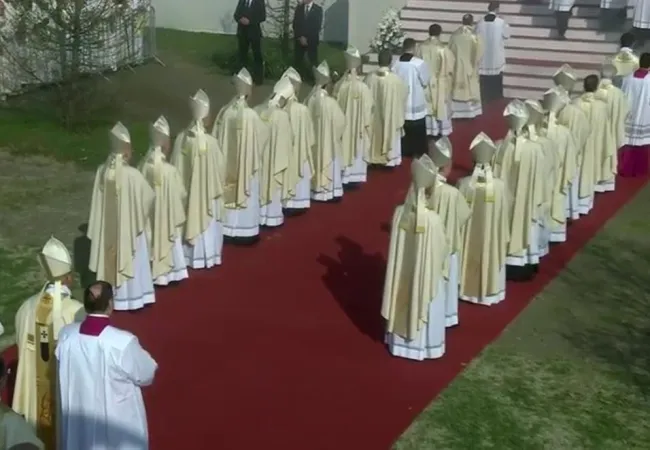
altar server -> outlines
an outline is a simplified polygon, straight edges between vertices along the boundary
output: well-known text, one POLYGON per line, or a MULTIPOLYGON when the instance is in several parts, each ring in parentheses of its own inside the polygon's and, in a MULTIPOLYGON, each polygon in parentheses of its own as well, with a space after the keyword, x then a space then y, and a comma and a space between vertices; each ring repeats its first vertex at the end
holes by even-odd
POLYGON ((539 144, 529 139, 526 127, 529 116, 525 104, 519 100, 513 100, 508 104, 503 114, 510 129, 508 134, 501 144, 495 156, 495 175, 504 181, 508 192, 513 196, 510 205, 510 224, 509 239, 506 263, 508 267, 508 277, 517 281, 523 281, 531 279, 537 271, 540 258, 539 231, 539 222, 542 218, 542 207, 545 189, 543 150, 539 144))
POLYGON ((288 78, 281 78, 273 88, 273 94, 261 111, 260 116, 267 128, 266 148, 262 151, 260 177, 260 224, 269 227, 278 227, 284 223, 283 202, 290 198, 293 189, 298 179, 288 172, 294 138, 289 114, 284 108, 288 99, 294 95, 293 85, 288 78))
POLYGON ((369 163, 387 167, 395 167, 401 164, 401 140, 405 119, 405 113, 408 94, 408 87, 399 76, 391 72, 390 67, 392 59, 392 53, 388 50, 381 50, 378 56, 378 69, 367 76, 365 82, 369 87, 372 95, 375 108, 374 112, 370 138, 369 163))
POLYGON ((453 118, 472 118, 482 115, 482 110, 478 66, 484 51, 484 45, 481 39, 476 33, 473 26, 474 20, 472 14, 465 14, 462 19, 462 25, 451 36, 449 40, 449 48, 455 56, 455 64, 452 88, 452 102, 453 118))
POLYGON ((412 161, 412 187, 404 204, 397 207, 393 215, 382 307, 382 316, 387 322, 386 342, 392 355, 415 360, 434 359, 442 357, 445 352, 445 310, 444 267, 449 255, 444 226, 438 214, 426 207, 425 189, 435 189, 436 172, 426 167, 418 158, 412 161))
POLYGON ((140 172, 129 164, 132 154, 130 134, 124 125, 118 122, 110 132, 112 151, 107 161, 97 169, 93 190, 87 235, 91 242, 89 269, 96 274, 97 279, 109 282, 115 287, 115 310, 136 310, 155 302, 154 287, 150 263, 150 257, 146 229, 149 222, 154 201, 154 192, 140 172))
POLYGON ((446 136, 436 142, 429 140, 429 153, 432 163, 438 170, 436 183, 432 193, 427 198, 429 208, 436 212, 442 220, 446 233, 450 254, 445 276, 446 304, 446 327, 454 326, 459 323, 458 310, 459 288, 459 267, 465 227, 470 216, 470 208, 465 198, 455 186, 449 184, 447 180, 452 168, 452 143, 446 136))
POLYGON ((51 237, 38 255, 38 260, 45 273, 47 280, 39 293, 31 297, 20 306, 15 319, 16 339, 18 350, 18 364, 12 404, 13 410, 22 415, 35 429, 38 436, 43 442, 47 450, 54 450, 56 446, 56 412, 57 407, 54 375, 56 371, 54 353, 61 328, 70 323, 83 319, 83 305, 72 297, 71 288, 73 281, 73 260, 65 245, 55 237, 51 237))
POLYGON ((346 125, 342 146, 343 184, 351 187, 359 183, 365 182, 367 178, 367 164, 370 141, 370 132, 374 110, 372 93, 369 88, 363 81, 361 70, 362 60, 359 50, 349 45, 344 54, 347 67, 347 71, 337 83, 334 89, 334 95, 345 115, 346 125))
POLYGON ((84 305, 87 316, 83 322, 66 326, 61 331, 55 354, 58 364, 58 389, 60 397, 60 417, 58 429, 58 450, 145 450, 149 448, 146 413, 141 388, 152 384, 158 365, 133 334, 110 325, 110 319, 115 303, 110 283, 99 281, 90 285, 84 292, 84 305))
POLYGON ((244 67, 232 78, 236 93, 232 100, 218 112, 211 134, 216 137, 224 159, 221 175, 224 192, 225 215, 223 233, 232 242, 242 244, 253 244, 259 240, 260 212, 260 174, 262 154, 268 143, 268 130, 256 111, 249 106, 249 99, 252 93, 253 80, 249 72, 244 67))
POLYGON ((451 118, 452 113, 451 106, 451 100, 452 82, 454 74, 455 60, 454 55, 447 45, 440 40, 442 29, 439 24, 432 24, 429 28, 429 38, 419 45, 417 55, 425 61, 431 72, 431 77, 425 92, 425 96, 429 107, 429 113, 426 118, 427 136, 449 136, 453 130, 451 118))
POLYGON ((498 16, 499 5, 499 1, 491 1, 488 5, 488 13, 480 20, 476 26, 476 32, 482 43, 484 43, 484 53, 481 58, 478 67, 478 72, 480 76, 481 92, 481 99, 486 104, 492 101, 503 97, 503 72, 505 68, 505 41, 509 39, 510 35, 509 27, 503 18, 498 16))
POLYGON ((625 177, 648 176, 648 153, 650 149, 650 53, 644 53, 640 59, 640 68, 624 79, 622 89, 626 96, 630 106, 630 112, 626 119, 625 144, 619 154, 619 173, 625 177))
POLYGON ((577 205, 577 189, 571 190, 571 186, 578 183, 578 166, 577 147, 573 136, 568 127, 563 124, 558 118, 558 114, 567 103, 567 97, 554 88, 545 92, 543 99, 543 106, 547 115, 547 137, 552 140, 557 151, 559 163, 559 169, 554 191, 550 214, 551 224, 551 242, 566 242, 567 219, 573 217, 570 213, 570 196, 572 192, 576 195, 575 201, 577 205))
POLYGON ((496 304, 504 300, 506 295, 506 257, 510 233, 508 204, 510 199, 504 182, 494 176, 490 162, 496 150, 495 145, 489 137, 481 132, 475 137, 470 146, 475 166, 471 176, 463 178, 459 183, 459 189, 469 204, 471 213, 464 231, 462 250, 460 256, 460 300, 487 306, 496 304))
POLYGON ((155 193, 154 207, 148 233, 150 241, 150 247, 154 284, 164 286, 172 282, 177 282, 188 278, 188 274, 182 240, 183 228, 186 222, 185 203, 187 196, 183 180, 177 168, 166 160, 171 151, 170 138, 170 127, 165 117, 161 115, 151 127, 151 146, 143 161, 140 169, 155 193))
POLYGON ((342 176, 342 141, 346 127, 345 116, 338 103, 327 91, 326 87, 331 81, 329 65, 324 60, 318 67, 314 69, 315 85, 306 101, 311 114, 315 132, 315 143, 313 156, 314 164, 314 173, 312 179, 312 200, 324 202, 338 201, 343 195, 342 176))

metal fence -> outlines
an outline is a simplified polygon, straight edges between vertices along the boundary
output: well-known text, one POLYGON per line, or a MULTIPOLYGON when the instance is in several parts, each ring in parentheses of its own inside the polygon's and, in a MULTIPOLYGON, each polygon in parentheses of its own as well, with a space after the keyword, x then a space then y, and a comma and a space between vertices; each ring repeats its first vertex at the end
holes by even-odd
POLYGON ((59 33, 60 38, 54 38, 56 31, 49 30, 47 34, 35 32, 31 35, 25 37, 11 30, 0 30, 0 96, 18 95, 37 87, 63 82, 69 77, 84 75, 94 75, 106 77, 111 73, 124 68, 132 68, 154 59, 162 64, 156 55, 156 16, 154 7, 150 5, 137 8, 127 8, 121 7, 102 21, 100 16, 87 19, 94 20, 76 39, 59 33), (47 39, 41 38, 45 34, 47 39))

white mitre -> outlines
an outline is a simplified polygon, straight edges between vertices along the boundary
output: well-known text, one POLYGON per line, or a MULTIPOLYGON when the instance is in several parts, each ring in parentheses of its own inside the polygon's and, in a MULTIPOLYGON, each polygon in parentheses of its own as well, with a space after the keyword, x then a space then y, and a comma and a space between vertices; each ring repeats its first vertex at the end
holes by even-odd
POLYGON ((52 300, 52 315, 54 338, 56 340, 62 327, 65 325, 62 315, 62 287, 61 278, 69 274, 73 271, 73 264, 71 256, 64 244, 53 236, 47 242, 41 251, 38 256, 39 263, 45 271, 49 281, 45 286, 41 294, 41 296, 51 282, 53 285, 53 290, 51 294, 52 300))
POLYGON ((351 71, 358 68, 362 63, 362 58, 360 53, 358 49, 352 46, 348 46, 344 54, 347 69, 351 71))
POLYGON ((318 67, 314 68, 314 72, 315 82, 316 85, 322 87, 328 84, 331 80, 331 75, 329 66, 327 61, 322 61, 318 67))
POLYGON ((302 84, 302 79, 300 75, 297 70, 292 67, 290 67, 283 73, 282 78, 287 78, 291 81, 294 86, 295 93, 299 92, 300 88, 302 84))
POLYGON ((527 99, 524 103, 527 109, 529 117, 528 123, 532 124, 539 124, 543 120, 544 114, 544 110, 540 102, 537 100, 527 99))
POLYGON ((529 118, 529 114, 526 105, 521 100, 515 99, 510 102, 506 107, 503 114, 509 127, 515 134, 519 133, 528 122, 529 118))
POLYGON ((127 128, 121 122, 117 122, 114 126, 110 131, 110 135, 113 151, 117 151, 121 148, 123 144, 131 144, 131 139, 130 134, 127 128))
POLYGON ((407 203, 404 208, 415 208, 409 211, 405 210, 399 225, 406 230, 415 226, 415 233, 421 233, 425 231, 425 223, 426 201, 424 193, 425 189, 434 187, 437 177, 437 170, 427 167, 428 164, 416 158, 411 165, 411 172, 413 191, 413 195, 407 196, 407 203), (415 214, 415 221, 411 220, 413 211, 415 214))
POLYGON ((476 165, 489 165, 496 151, 496 147, 492 139, 486 134, 484 132, 480 132, 473 140, 470 145, 470 150, 474 161, 476 165))
POLYGON ((432 160, 437 167, 442 168, 447 166, 451 163, 452 159, 452 145, 450 139, 445 136, 436 141, 434 147, 429 154, 432 160))
POLYGON ((251 95, 252 91, 253 84, 253 80, 251 74, 246 68, 242 68, 238 73, 234 75, 233 79, 233 83, 238 96, 243 96, 247 97, 251 95))
POLYGON ((556 114, 566 106, 568 99, 560 92, 555 88, 551 88, 544 93, 542 103, 545 110, 551 113, 556 114))
POLYGON ((564 64, 555 72, 552 78, 554 83, 558 86, 562 87, 569 93, 572 91, 577 80, 574 70, 568 64, 564 64))
POLYGON ((202 121, 204 119, 208 116, 210 109, 210 102, 209 98, 205 92, 200 88, 190 99, 190 106, 192 113, 193 119, 198 122, 202 121))
POLYGON ((277 105, 277 106, 281 106, 281 103, 285 103, 294 96, 295 93, 293 84, 289 78, 282 78, 274 85, 273 92, 273 98, 269 101, 277 105))
POLYGON ((152 131, 159 133, 165 137, 169 137, 170 135, 170 126, 167 120, 164 116, 161 115, 153 124, 152 127, 152 131))

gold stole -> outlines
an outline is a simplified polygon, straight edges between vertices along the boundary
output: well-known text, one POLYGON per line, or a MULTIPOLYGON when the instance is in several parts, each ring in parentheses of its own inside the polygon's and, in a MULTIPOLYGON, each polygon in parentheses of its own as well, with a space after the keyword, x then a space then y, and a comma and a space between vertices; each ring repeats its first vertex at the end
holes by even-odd
POLYGON ((117 288, 118 268, 118 245, 119 233, 118 229, 119 225, 119 210, 118 206, 119 200, 118 195, 117 180, 113 178, 105 180, 104 189, 104 216, 107 220, 104 220, 104 269, 103 280, 108 282, 117 288))
POLYGON ((37 398, 37 418, 36 429, 37 435, 45 445, 45 449, 54 450, 56 446, 55 405, 55 399, 53 395, 56 391, 56 370, 54 353, 56 342, 54 338, 52 317, 53 298, 50 294, 44 293, 40 300, 36 310, 35 321, 36 392, 37 398))

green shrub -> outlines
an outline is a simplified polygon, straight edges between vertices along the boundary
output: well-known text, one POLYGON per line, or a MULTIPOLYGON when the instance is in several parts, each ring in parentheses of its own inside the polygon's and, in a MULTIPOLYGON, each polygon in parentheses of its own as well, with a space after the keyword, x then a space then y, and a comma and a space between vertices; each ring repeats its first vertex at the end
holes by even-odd
MULTIPOLYGON (((288 54, 283 54, 279 40, 271 38, 264 38, 262 42, 262 50, 264 62, 264 78, 267 80, 275 80, 279 79, 285 70, 289 67, 293 65, 293 47, 290 47, 288 54)), ((235 36, 225 36, 223 35, 219 37, 219 47, 212 57, 212 61, 222 73, 229 75, 236 73, 240 68, 239 57, 237 47, 237 40, 235 36)), ((321 43, 319 50, 319 61, 326 60, 330 66, 332 73, 337 72, 340 74, 345 70, 345 61, 343 53, 344 50, 341 45, 321 43)), ((252 53, 249 57, 249 62, 252 62, 252 53)))

